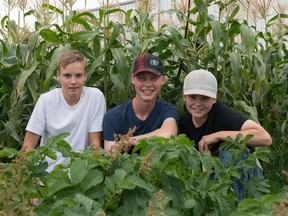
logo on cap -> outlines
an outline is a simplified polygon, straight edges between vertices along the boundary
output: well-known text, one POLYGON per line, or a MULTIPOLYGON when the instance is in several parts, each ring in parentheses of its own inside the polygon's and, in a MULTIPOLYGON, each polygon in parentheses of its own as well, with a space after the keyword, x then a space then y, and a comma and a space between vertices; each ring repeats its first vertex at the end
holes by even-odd
POLYGON ((157 66, 158 66, 159 63, 160 62, 154 59, 151 59, 150 61, 150 65, 157 66))

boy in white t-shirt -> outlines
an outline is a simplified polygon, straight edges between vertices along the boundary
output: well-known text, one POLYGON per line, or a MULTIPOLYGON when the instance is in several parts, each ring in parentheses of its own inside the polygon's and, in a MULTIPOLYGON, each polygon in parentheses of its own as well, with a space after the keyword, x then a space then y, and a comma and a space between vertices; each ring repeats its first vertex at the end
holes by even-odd
MULTIPOLYGON (((106 111, 106 102, 103 94, 99 89, 90 87, 85 87, 84 84, 87 78, 86 67, 87 63, 86 59, 82 53, 74 50, 70 50, 61 54, 57 63, 57 77, 62 87, 54 89, 40 96, 36 104, 26 129, 27 130, 22 148, 26 152, 33 150, 41 137, 40 145, 44 146, 48 138, 55 135, 66 132, 71 134, 64 139, 71 145, 72 151, 83 151, 89 144, 97 148, 101 148, 101 137, 103 117, 106 111)), ((65 164, 69 162, 69 158, 64 158, 60 152, 58 152, 56 161, 47 157, 48 165, 48 172, 52 171, 54 166, 58 164, 65 164)))

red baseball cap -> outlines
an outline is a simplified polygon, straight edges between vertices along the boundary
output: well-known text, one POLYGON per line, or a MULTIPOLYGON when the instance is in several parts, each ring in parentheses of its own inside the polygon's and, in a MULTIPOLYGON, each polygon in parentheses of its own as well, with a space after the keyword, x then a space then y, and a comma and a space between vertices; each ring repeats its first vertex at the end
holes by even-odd
POLYGON ((162 76, 163 74, 163 64, 160 58, 157 56, 150 54, 142 54, 138 57, 137 57, 134 63, 133 76, 135 76, 142 72, 150 72, 158 76, 162 76))

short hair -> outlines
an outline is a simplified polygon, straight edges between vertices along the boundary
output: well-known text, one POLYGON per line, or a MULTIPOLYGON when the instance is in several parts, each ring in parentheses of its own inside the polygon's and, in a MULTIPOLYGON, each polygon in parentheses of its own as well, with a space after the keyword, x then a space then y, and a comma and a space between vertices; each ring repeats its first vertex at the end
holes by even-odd
POLYGON ((60 54, 59 58, 57 62, 57 69, 59 72, 61 68, 65 68, 68 65, 75 62, 82 62, 84 65, 86 71, 86 69, 87 61, 84 55, 80 51, 74 50, 70 50, 66 51, 61 54, 60 54))

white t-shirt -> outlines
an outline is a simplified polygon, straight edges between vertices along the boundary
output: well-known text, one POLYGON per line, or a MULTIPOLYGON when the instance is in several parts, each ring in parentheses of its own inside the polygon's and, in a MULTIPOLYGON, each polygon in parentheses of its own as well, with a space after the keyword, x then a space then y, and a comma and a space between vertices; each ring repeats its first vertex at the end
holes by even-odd
MULTIPOLYGON (((71 145, 73 151, 78 152, 84 150, 89 145, 88 140, 88 132, 102 132, 102 124, 104 115, 106 111, 106 102, 103 94, 98 88, 86 87, 84 85, 81 97, 78 103, 72 106, 68 105, 63 96, 61 88, 57 88, 41 95, 36 104, 33 111, 27 126, 26 130, 41 136, 41 141, 40 145, 44 146, 48 138, 55 135, 66 132, 70 133, 70 135, 64 139, 71 145)), ((47 171, 51 172, 55 165, 60 164, 66 164, 69 162, 69 158, 64 158, 60 152, 57 152, 57 159, 53 160, 47 157, 48 167, 47 171)))

